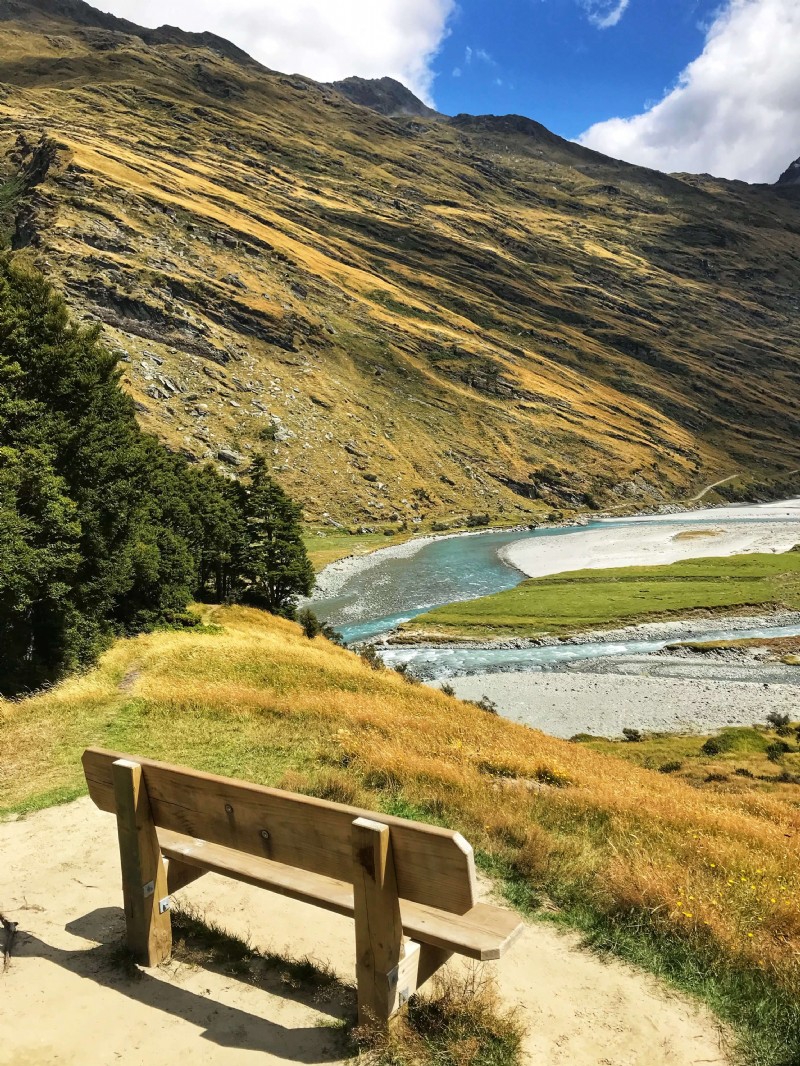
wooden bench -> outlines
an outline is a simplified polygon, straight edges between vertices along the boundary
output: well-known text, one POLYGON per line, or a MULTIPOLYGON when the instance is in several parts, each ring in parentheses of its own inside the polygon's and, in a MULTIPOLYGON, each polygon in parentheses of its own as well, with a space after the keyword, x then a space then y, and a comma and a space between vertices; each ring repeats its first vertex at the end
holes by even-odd
POLYGON ((514 912, 478 902, 473 850, 458 832, 146 759, 90 748, 83 755, 83 766, 91 798, 102 811, 116 813, 128 944, 140 964, 154 967, 171 954, 169 896, 207 872, 213 872, 354 918, 359 1021, 386 1026, 397 1011, 454 953, 478 960, 497 960, 524 928, 514 912))

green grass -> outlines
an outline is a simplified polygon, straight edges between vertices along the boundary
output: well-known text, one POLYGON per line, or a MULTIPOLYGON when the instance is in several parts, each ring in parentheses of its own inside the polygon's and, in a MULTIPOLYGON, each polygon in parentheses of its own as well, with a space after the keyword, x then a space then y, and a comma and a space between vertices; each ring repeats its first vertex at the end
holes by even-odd
POLYGON ((430 631, 459 636, 566 634, 609 626, 698 613, 747 613, 783 607, 800 608, 800 554, 792 552, 780 555, 758 554, 681 561, 670 565, 569 572, 549 577, 526 580, 515 588, 494 595, 437 608, 402 626, 403 632, 411 634, 430 631))
POLYGON ((315 571, 318 572, 331 563, 346 557, 365 555, 382 548, 406 542, 413 535, 410 531, 404 533, 394 532, 390 535, 379 533, 350 534, 339 532, 320 532, 307 533, 304 537, 304 544, 315 571))

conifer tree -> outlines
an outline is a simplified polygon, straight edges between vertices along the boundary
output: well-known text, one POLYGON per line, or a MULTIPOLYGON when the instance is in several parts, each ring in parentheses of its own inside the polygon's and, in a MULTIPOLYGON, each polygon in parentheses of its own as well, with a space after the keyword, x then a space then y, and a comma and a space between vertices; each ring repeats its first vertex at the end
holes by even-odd
POLYGON ((293 616, 298 596, 309 595, 314 585, 314 572, 302 540, 299 509, 269 474, 264 457, 256 457, 251 466, 244 504, 246 527, 245 553, 243 571, 245 582, 245 599, 274 613, 293 616))

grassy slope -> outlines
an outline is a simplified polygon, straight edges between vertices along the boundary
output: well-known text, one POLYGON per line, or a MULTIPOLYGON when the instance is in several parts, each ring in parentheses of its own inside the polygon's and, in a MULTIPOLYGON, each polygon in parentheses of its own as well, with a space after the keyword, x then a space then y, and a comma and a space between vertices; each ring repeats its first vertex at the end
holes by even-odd
POLYGON ((111 342, 129 354, 124 373, 144 424, 194 456, 232 448, 246 456, 274 417, 282 427, 270 444, 277 472, 313 520, 396 528, 402 520, 479 512, 523 518, 590 502, 583 495, 612 502, 669 497, 755 463, 798 466, 797 369, 798 205, 771 191, 703 178, 680 180, 616 163, 512 119, 390 120, 366 111, 308 81, 238 64, 210 50, 182 45, 147 46, 138 38, 71 24, 53 16, 0 23, 0 180, 20 163, 10 155, 20 132, 33 144, 45 130, 62 145, 49 175, 31 194, 40 251, 76 309, 105 321, 111 342))
POLYGON ((783 554, 750 554, 731 557, 686 560, 667 565, 569 572, 549 577, 526 580, 513 589, 482 598, 448 605, 422 615, 402 627, 404 633, 421 637, 427 634, 468 637, 562 635, 590 629, 686 615, 696 612, 745 614, 785 606, 800 610, 800 553, 791 552, 783 554))
POLYGON ((511 897, 531 906, 542 891, 555 902, 562 920, 582 926, 600 941, 702 994, 750 1036, 753 1063, 778 1063, 791 1045, 799 1055, 800 1017, 786 998, 798 987, 800 817, 796 803, 777 796, 701 788, 633 766, 508 722, 389 673, 372 671, 353 655, 319 638, 309 644, 294 624, 242 609, 211 610, 202 631, 154 634, 115 645, 95 671, 24 702, 0 704, 4 757, 0 772, 4 808, 23 812, 82 793, 79 755, 85 744, 94 743, 446 823, 463 830, 490 868, 508 877, 511 897))
POLYGON ((736 726, 723 729, 717 736, 721 750, 715 755, 703 749, 706 738, 695 735, 665 734, 646 734, 639 743, 581 736, 577 739, 593 751, 618 757, 644 768, 670 774, 695 786, 714 784, 732 792, 754 792, 781 798, 787 803, 796 805, 800 778, 800 740, 793 728, 782 735, 764 724, 751 727, 736 726), (790 749, 773 762, 767 755, 767 748, 782 741, 790 749))

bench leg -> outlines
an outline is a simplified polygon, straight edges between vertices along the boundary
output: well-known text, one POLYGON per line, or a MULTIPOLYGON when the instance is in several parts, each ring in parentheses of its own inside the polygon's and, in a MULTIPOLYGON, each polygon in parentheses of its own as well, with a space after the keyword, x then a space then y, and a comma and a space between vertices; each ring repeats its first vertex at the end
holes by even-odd
POLYGON ((146 966, 154 966, 170 957, 172 943, 170 915, 168 910, 161 910, 161 902, 167 899, 166 875, 141 766, 126 760, 118 760, 113 763, 112 771, 122 874, 122 881, 128 945, 139 963, 146 966))
POLYGON ((359 1024, 369 1024, 388 1029, 389 1021, 397 1006, 398 967, 404 954, 402 927, 389 827, 365 818, 354 820, 352 830, 354 906, 359 1024))

